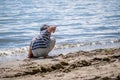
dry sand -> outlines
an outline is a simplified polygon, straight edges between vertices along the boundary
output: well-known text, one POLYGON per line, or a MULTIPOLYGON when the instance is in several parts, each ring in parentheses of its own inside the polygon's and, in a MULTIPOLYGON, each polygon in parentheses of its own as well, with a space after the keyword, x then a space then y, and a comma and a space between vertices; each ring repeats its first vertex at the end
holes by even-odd
POLYGON ((29 61, 21 61, 7 62, 3 62, 5 63, 0 62, 0 80, 120 80, 120 48, 114 48, 110 49, 100 49, 89 51, 81 51, 73 53, 70 53, 66 55, 60 55, 53 58, 41 59, 32 59, 29 61))

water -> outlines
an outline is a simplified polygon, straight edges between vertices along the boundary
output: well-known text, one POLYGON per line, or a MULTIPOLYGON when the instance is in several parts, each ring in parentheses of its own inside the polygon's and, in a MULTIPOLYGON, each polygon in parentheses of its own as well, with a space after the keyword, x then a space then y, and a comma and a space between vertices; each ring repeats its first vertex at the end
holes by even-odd
POLYGON ((54 49, 64 49, 76 47, 86 46, 93 45, 91 46, 101 45, 105 45, 110 44, 115 46, 115 45, 120 47, 118 44, 120 44, 120 0, 0 0, 0 55, 6 55, 14 53, 27 53, 28 47, 30 43, 30 41, 33 37, 34 36, 39 33, 39 29, 43 24, 56 25, 57 27, 56 33, 53 35, 56 37, 57 41, 56 48, 54 49))

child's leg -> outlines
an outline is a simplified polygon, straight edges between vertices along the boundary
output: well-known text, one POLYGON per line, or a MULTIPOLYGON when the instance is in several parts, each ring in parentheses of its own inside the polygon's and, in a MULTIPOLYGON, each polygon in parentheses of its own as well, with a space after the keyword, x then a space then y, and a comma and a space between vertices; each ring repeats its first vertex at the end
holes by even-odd
POLYGON ((29 49, 28 58, 32 58, 33 56, 31 44, 30 43, 29 49))
POLYGON ((56 41, 56 39, 52 37, 50 41, 50 45, 49 50, 50 48, 49 52, 54 48, 56 41))
POLYGON ((46 49, 46 55, 45 53, 44 58, 53 58, 50 56, 48 56, 48 54, 54 47, 56 42, 55 38, 51 38, 50 42, 50 46, 46 49))

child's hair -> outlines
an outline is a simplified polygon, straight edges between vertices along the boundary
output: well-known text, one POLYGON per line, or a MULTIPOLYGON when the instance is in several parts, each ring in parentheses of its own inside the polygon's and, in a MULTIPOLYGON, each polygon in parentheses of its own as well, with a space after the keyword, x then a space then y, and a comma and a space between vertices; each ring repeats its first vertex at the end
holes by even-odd
POLYGON ((40 28, 40 31, 42 31, 47 29, 51 26, 49 26, 45 24, 40 28))

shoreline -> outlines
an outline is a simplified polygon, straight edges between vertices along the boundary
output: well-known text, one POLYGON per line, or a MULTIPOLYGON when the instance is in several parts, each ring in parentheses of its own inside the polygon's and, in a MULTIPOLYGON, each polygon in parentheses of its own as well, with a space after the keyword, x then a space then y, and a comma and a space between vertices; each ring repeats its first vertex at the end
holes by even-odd
POLYGON ((12 61, 8 63, 9 62, 0 62, 0 80, 31 80, 35 79, 36 80, 40 79, 45 80, 86 80, 84 79, 91 80, 97 80, 95 79, 102 80, 119 80, 120 78, 120 47, 118 48, 100 49, 93 50, 89 51, 80 51, 68 53, 67 55, 59 55, 52 58, 40 59, 33 59, 26 61, 12 61))
MULTIPOLYGON (((80 46, 77 47, 76 45, 76 47, 72 45, 68 44, 69 45, 66 44, 65 46, 65 48, 64 46, 63 45, 64 48, 62 48, 58 49, 54 48, 54 50, 52 50, 49 54, 49 56, 56 56, 61 54, 66 55, 72 52, 73 53, 78 51, 82 51, 80 50, 85 51, 89 51, 97 49, 104 49, 115 48, 119 48, 120 47, 120 43, 116 43, 112 44, 111 43, 109 44, 105 44, 99 45, 101 44, 96 45, 92 45, 80 46), (72 46, 74 47, 69 47, 72 46), (66 46, 67 48, 66 47, 65 49, 66 46)), ((3 52, 1 49, 0 56, 0 62, 3 62, 16 61, 22 60, 27 57, 28 49, 28 47, 20 47, 22 48, 18 48, 14 49, 15 48, 4 50, 3 52)))

